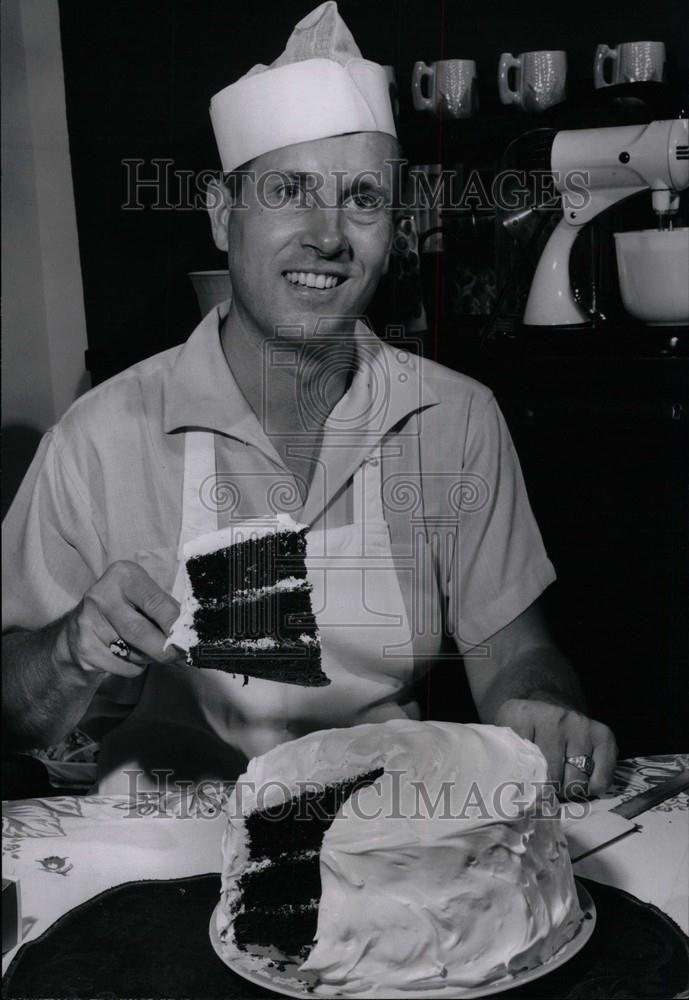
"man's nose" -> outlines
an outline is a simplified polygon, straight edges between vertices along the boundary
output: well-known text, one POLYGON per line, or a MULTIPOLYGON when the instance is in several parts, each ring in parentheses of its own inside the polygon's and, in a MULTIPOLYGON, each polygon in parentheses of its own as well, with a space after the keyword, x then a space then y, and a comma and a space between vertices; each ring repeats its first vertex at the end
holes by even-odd
POLYGON ((338 208, 322 207, 312 207, 309 213, 302 237, 302 245, 312 249, 325 258, 335 258, 341 256, 351 256, 350 246, 344 231, 342 211, 338 208))

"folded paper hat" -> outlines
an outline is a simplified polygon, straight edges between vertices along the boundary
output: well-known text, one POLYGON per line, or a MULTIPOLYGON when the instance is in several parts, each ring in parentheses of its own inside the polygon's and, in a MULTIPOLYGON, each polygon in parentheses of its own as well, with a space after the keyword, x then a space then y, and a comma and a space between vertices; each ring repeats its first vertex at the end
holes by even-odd
POLYGON ((283 53, 270 66, 256 65, 244 76, 212 97, 210 105, 211 120, 224 172, 229 172, 264 153, 297 143, 353 132, 377 131, 396 136, 387 78, 382 66, 364 59, 349 30, 340 16, 334 0, 328 0, 296 24, 283 53))

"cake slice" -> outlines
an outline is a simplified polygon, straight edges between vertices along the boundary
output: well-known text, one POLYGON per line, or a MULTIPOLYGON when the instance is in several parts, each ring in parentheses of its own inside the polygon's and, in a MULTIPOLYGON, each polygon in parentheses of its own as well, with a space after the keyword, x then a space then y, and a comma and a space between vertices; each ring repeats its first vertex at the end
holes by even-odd
POLYGON ((204 535, 185 544, 185 593, 179 617, 167 642, 186 651, 191 665, 225 671, 234 674, 308 686, 324 686, 331 682, 321 668, 321 648, 320 635, 311 602, 312 587, 306 567, 307 527, 296 523, 286 514, 270 518, 257 518, 204 535))

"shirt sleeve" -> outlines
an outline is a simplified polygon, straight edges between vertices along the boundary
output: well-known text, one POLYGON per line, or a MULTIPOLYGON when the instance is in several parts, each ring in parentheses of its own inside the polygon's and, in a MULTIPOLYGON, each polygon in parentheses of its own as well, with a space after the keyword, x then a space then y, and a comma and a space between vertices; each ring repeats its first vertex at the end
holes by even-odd
POLYGON ((448 584, 448 624, 462 653, 494 634, 521 614, 555 579, 555 571, 546 554, 541 535, 532 512, 518 458, 510 434, 495 399, 491 396, 479 415, 471 420, 468 432, 458 500, 458 528, 448 584))
POLYGON ((92 514, 92 503, 66 448, 60 446, 59 427, 44 435, 28 471, 3 522, 2 584, 3 630, 40 628, 60 617, 75 606, 89 587, 103 572, 104 552, 92 514))

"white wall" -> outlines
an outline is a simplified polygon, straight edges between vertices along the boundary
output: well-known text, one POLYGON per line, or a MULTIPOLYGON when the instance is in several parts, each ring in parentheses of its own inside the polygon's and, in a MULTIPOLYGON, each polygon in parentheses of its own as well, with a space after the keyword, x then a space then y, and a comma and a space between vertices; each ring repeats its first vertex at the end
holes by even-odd
POLYGON ((2 0, 2 203, 3 365, 2 369, 3 425, 20 424, 41 432, 57 420, 89 383, 83 366, 87 341, 66 116, 57 0, 2 0))

